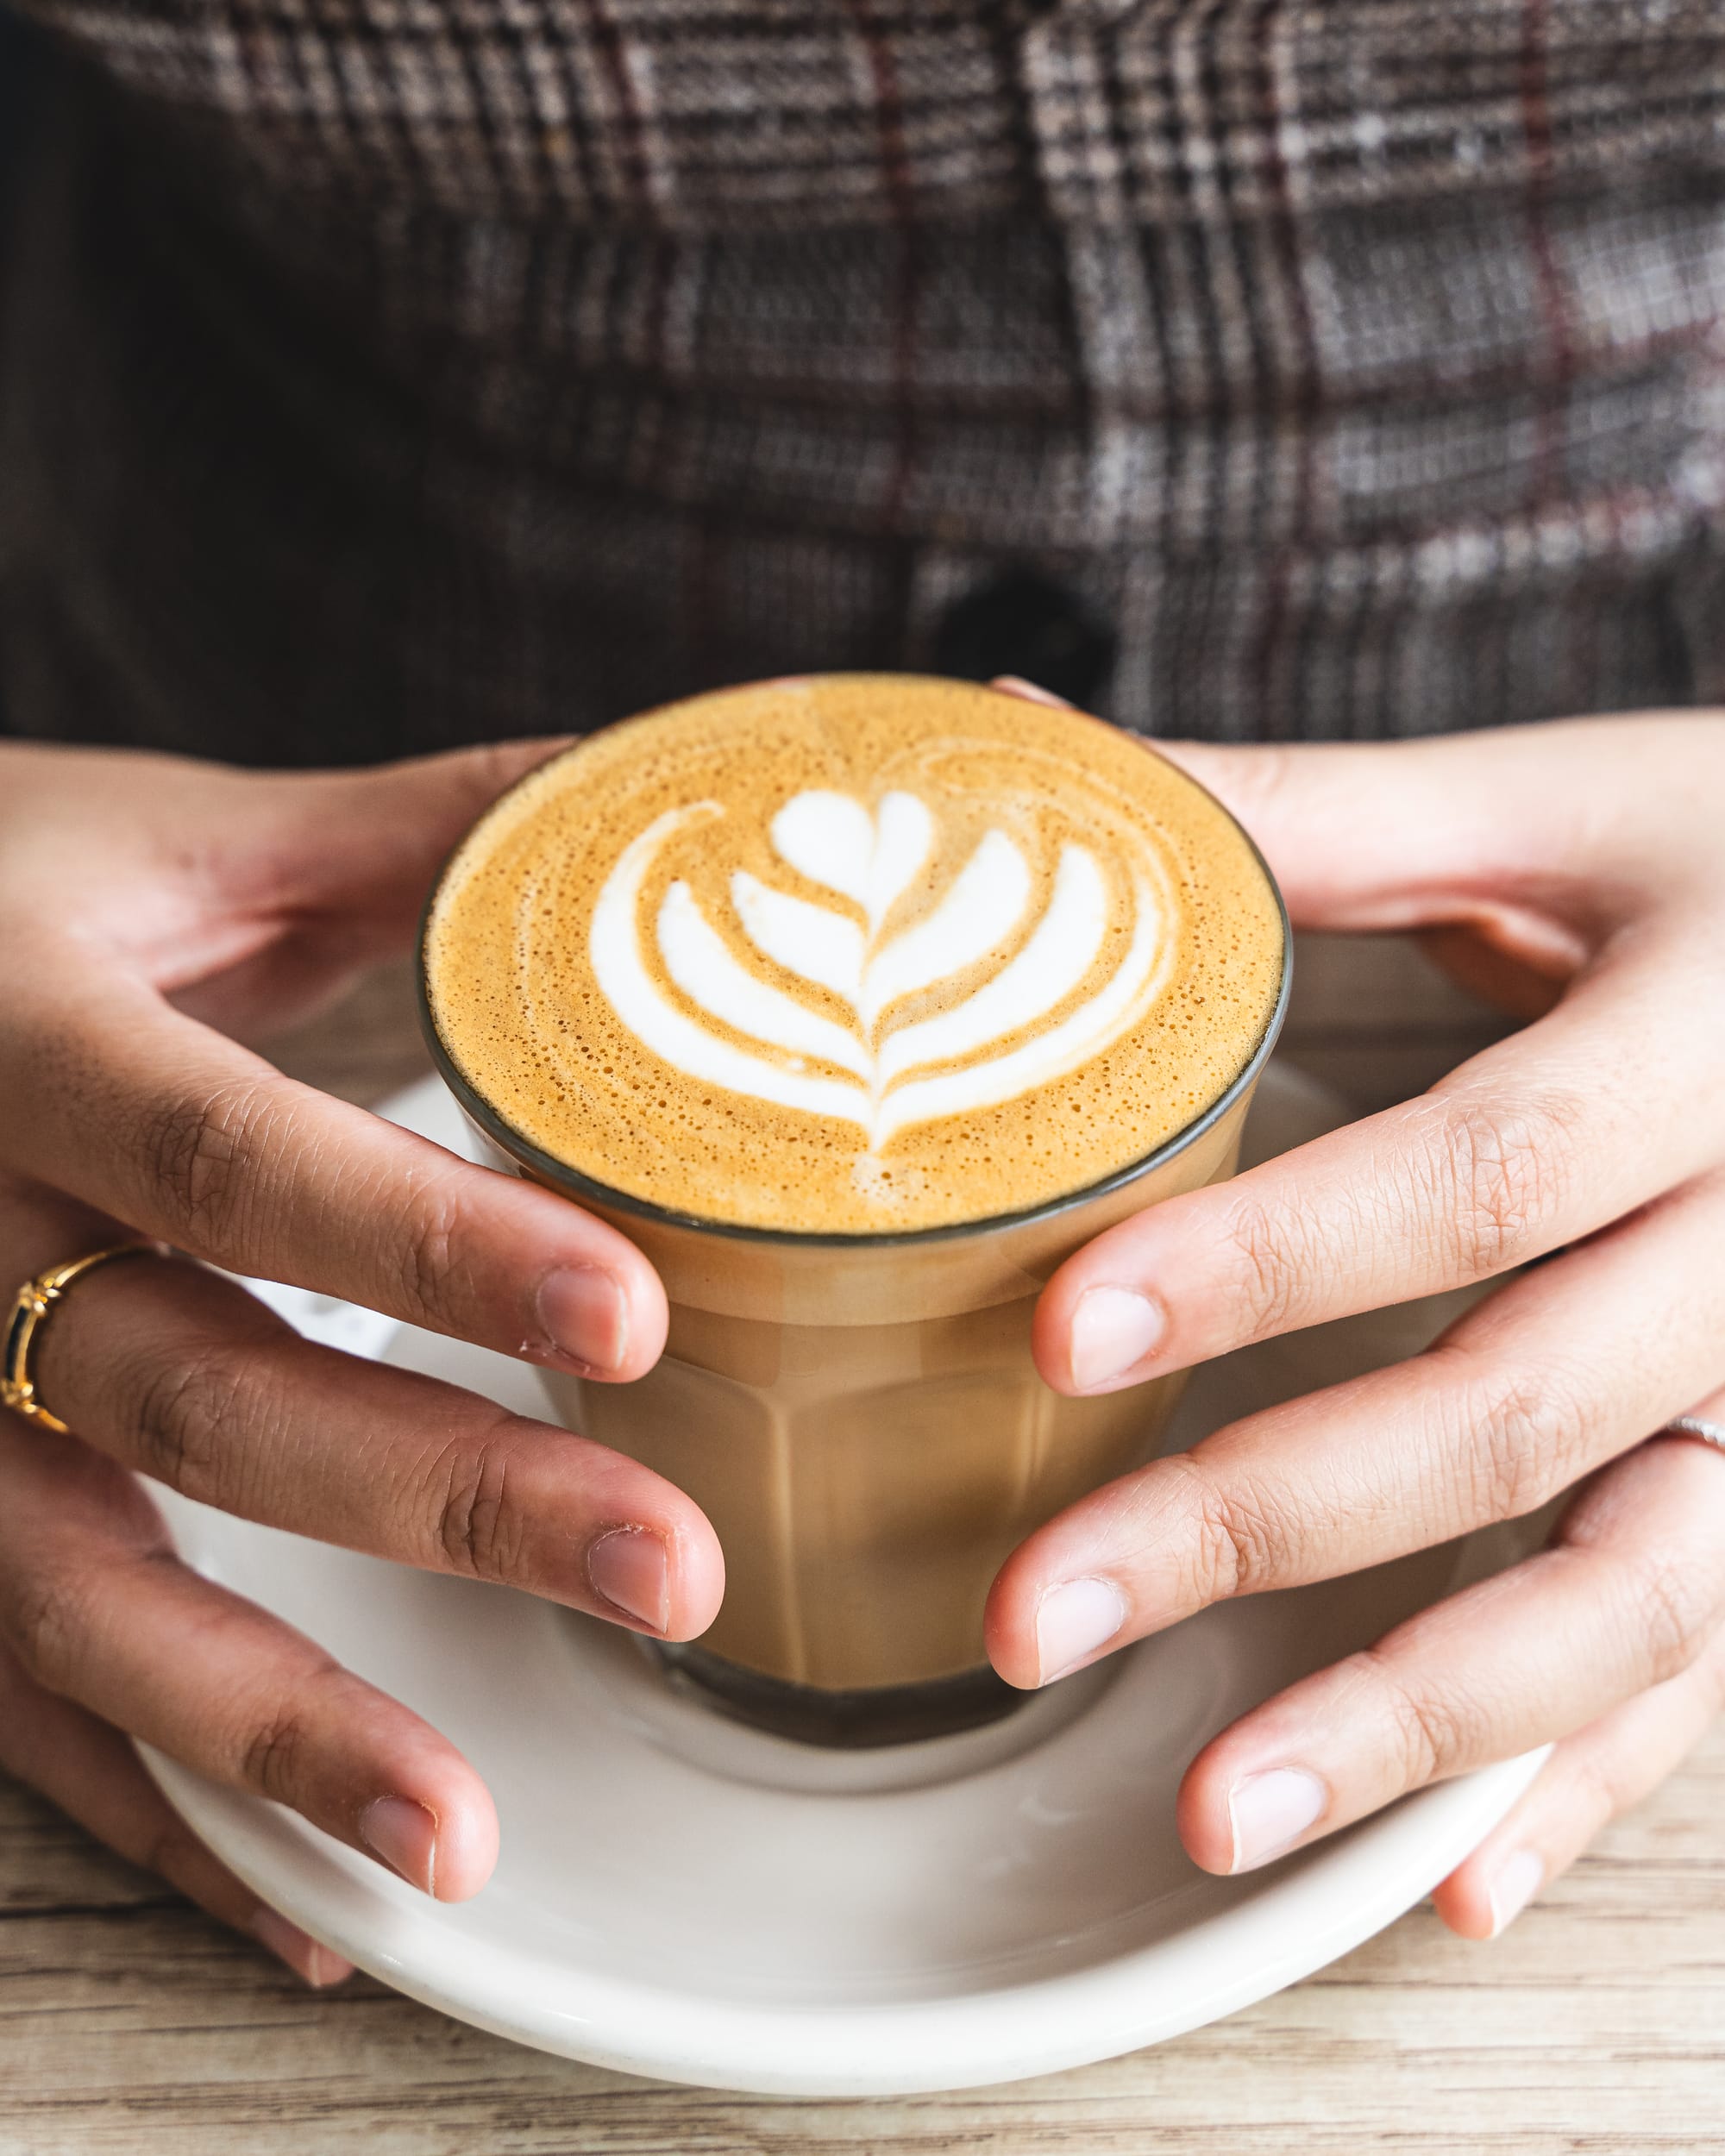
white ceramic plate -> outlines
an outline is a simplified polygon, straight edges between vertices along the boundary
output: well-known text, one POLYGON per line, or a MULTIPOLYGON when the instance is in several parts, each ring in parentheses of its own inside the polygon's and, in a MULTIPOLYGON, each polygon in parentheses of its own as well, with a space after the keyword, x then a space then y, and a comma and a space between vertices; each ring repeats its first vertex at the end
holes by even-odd
MULTIPOLYGON (((1345 1952, 1417 1902, 1489 1830, 1532 1777, 1539 1754, 1428 1790, 1260 1874, 1233 1883, 1199 1873, 1175 1839, 1172 1802, 1182 1770, 1201 1744, 1251 1702, 1377 1634, 1423 1602, 1518 1554, 1529 1538, 1500 1531, 1343 1581, 1212 1610, 1038 1698, 1003 1725, 935 1743, 858 1755, 819 1753, 727 1724, 670 1693, 628 1636, 522 1595, 403 1569, 252 1526, 163 1494, 172 1530, 188 1561, 292 1621, 446 1731, 487 1778, 502 1815, 504 1854, 491 1885, 466 1906, 436 1906, 281 1808, 215 1786, 153 1752, 146 1762, 177 1808, 236 1871, 291 1919, 380 1978, 449 2014, 549 2051, 642 2074, 738 2090, 803 2095, 894 2093, 1004 2081, 1112 2056, 1204 2023, 1281 1988, 1345 1952)), ((1407 1353, 1453 1313, 1452 1304, 1414 1306, 1264 1344, 1201 1372, 1182 1413, 1181 1442, 1244 1410, 1407 1353)), ((537 1379, 525 1365, 279 1290, 305 1329, 541 1413, 537 1379)), ((1272 1069, 1262 1087, 1251 1142, 1260 1156, 1302 1141, 1339 1118, 1308 1081, 1272 1069)), ((433 1081, 393 1103, 395 1119, 461 1150, 460 1119, 433 1081)))

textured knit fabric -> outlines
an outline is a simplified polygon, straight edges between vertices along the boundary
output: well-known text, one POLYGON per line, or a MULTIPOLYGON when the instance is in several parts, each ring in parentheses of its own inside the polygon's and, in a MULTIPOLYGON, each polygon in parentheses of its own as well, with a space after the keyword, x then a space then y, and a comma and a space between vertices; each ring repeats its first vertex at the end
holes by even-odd
POLYGON ((1110 655, 1099 706, 1143 730, 1226 737, 1372 736, 1501 723, 1569 711, 1725 699, 1725 0, 32 0, 68 60, 34 164, 0 378, 0 701, 20 731, 157 743, 270 761, 367 757, 488 736, 582 727, 719 681, 814 667, 1015 664, 1028 591, 1110 655))

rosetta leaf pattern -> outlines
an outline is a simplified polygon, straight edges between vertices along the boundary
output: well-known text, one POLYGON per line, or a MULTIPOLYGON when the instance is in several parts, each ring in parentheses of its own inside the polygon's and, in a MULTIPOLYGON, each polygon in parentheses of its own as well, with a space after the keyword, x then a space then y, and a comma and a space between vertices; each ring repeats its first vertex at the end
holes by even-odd
POLYGON ((906 1125, 994 1105, 1060 1077, 1138 1021, 1163 985, 1166 942, 1151 880, 1130 878, 1133 912, 1126 952, 1099 983, 1092 979, 1108 936, 1113 908, 1107 876, 1088 846, 1063 844, 1040 914, 1032 918, 1037 881, 1017 842, 991 827, 921 917, 889 936, 884 925, 932 855, 938 828, 928 805, 906 791, 888 792, 872 810, 849 795, 812 789, 791 798, 768 830, 775 854, 807 882, 849 901, 863 920, 736 869, 729 884, 740 950, 706 916, 687 881, 672 881, 650 922, 643 918, 643 893, 661 852, 693 817, 718 817, 716 804, 667 812, 624 850, 599 896, 589 939, 595 975, 622 1023, 645 1047, 689 1076, 745 1095, 858 1126, 875 1151, 906 1125), (929 1017, 894 1025, 893 1011, 908 997, 957 980, 1010 944, 1012 956, 929 1017), (847 1025, 767 979, 750 958, 838 1000, 850 1013, 847 1025), (664 974, 702 1018, 693 1018, 663 993, 643 950, 643 937, 656 949, 664 974))

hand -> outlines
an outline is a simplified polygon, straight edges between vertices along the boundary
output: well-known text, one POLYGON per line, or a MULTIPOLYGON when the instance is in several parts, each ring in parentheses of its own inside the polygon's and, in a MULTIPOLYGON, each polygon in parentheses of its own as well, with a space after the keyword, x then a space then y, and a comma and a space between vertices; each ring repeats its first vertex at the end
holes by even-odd
POLYGON ((1034 1349, 1046 1382, 1064 1394, 1107 1393, 1283 1332, 1545 1263, 1496 1290, 1420 1357, 1239 1421, 1082 1501, 1027 1540, 1003 1567, 988 1606, 991 1655, 1011 1683, 1037 1685, 1223 1598, 1337 1576, 1536 1508, 1579 1483, 1545 1551, 1428 1611, 1245 1715, 1201 1752, 1182 1782, 1178 1825, 1189 1854, 1213 1872, 1241 1871, 1332 1831, 1419 1785, 1555 1741, 1553 1755, 1512 1814, 1437 1891, 1441 1915, 1465 1936, 1489 1936, 1682 1757, 1725 1700, 1725 1456, 1689 1438, 1642 1441, 1684 1411, 1725 1420, 1725 882, 1718 868, 1725 718, 1650 714, 1389 746, 1168 750, 1236 812, 1265 851, 1298 924, 1344 931, 1427 930, 1441 959, 1534 1021, 1415 1099, 1216 1187, 1162 1203, 1101 1236, 1055 1275, 1038 1306, 1034 1349))
POLYGON ((662 1351, 667 1313, 658 1279, 629 1241, 555 1194, 486 1169, 286 1079, 225 1034, 285 1021, 339 989, 359 966, 407 942, 440 861, 482 807, 549 749, 527 743, 350 774, 255 776, 160 756, 0 747, 0 1289, 129 1234, 164 1238, 188 1257, 131 1259, 95 1269, 53 1311, 34 1364, 42 1397, 77 1436, 0 1413, 0 1763, 227 1921, 249 1926, 316 1981, 345 1968, 283 1923, 181 1829, 118 1733, 138 1736, 217 1780, 278 1800, 443 1901, 471 1896, 493 1868, 498 1822, 480 1778, 438 1733, 239 1596, 179 1565, 135 1470, 241 1516, 430 1569, 510 1584, 655 1635, 681 1639, 710 1623, 723 1588, 718 1542, 696 1507, 651 1471, 556 1427, 522 1419, 452 1387, 309 1344, 200 1261, 354 1300, 411 1323, 604 1380, 638 1376, 662 1351))

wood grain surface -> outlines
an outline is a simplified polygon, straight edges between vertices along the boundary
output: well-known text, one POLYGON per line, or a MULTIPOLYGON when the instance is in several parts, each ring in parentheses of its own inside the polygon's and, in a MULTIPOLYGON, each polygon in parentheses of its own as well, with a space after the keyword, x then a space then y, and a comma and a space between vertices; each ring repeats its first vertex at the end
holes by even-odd
MULTIPOLYGON (((1457 1941, 1422 1908, 1319 1976, 1208 2029, 1114 2062, 1001 2089, 888 2102, 770 2102, 661 2086, 555 2060, 448 2021, 361 1977, 332 1995, 311 1996, 248 1943, 226 1935, 154 1880, 121 1864, 29 1794, 0 1780, 0 2156, 315 2156, 354 2147, 373 2156, 1283 2156, 1283 2152, 1451 2151, 1509 2155, 1725 2149, 1725 1724, 1686 1765, 1492 1946, 1457 1941)), ((1288 1043, 1293 1056, 1367 1107, 1407 1094, 1500 1030, 1473 1006, 1440 987, 1404 945, 1307 948, 1288 1043)), ((277 1051, 285 1066, 358 1100, 374 1099, 423 1068, 403 975, 387 974, 277 1051)))

